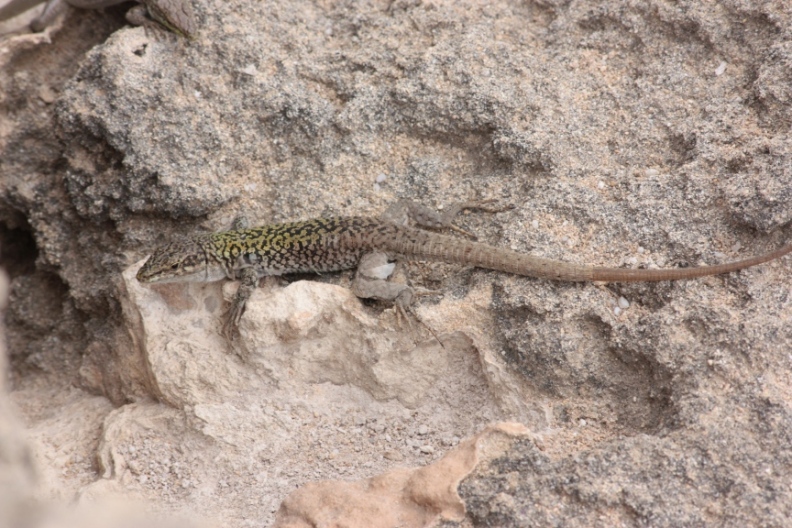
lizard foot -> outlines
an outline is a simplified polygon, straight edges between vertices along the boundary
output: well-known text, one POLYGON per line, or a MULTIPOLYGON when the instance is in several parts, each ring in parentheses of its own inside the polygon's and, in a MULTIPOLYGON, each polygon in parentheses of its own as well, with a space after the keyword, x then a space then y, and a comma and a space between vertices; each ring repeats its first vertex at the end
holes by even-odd
POLYGON ((197 29, 191 5, 190 0, 150 0, 129 10, 126 15, 127 21, 133 25, 143 26, 147 35, 153 38, 159 38, 164 34, 166 39, 171 34, 190 39, 194 38, 197 29), (154 30, 150 36, 149 30, 154 30))
POLYGON ((394 308, 396 312, 397 324, 401 325, 402 320, 406 321, 409 330, 412 332, 413 328, 411 320, 413 319, 426 329, 439 344, 444 348, 444 346, 434 329, 419 317, 412 309, 410 303, 414 295, 436 295, 444 293, 437 290, 430 290, 421 288, 415 289, 410 288, 409 290, 405 290, 405 292, 409 291, 409 295, 400 296, 396 298, 394 308))
POLYGON ((239 332, 238 326, 244 311, 244 305, 240 305, 234 302, 223 317, 223 323, 221 333, 221 335, 230 341, 232 341, 238 336, 239 332))
POLYGON ((226 314, 222 330, 222 335, 230 340, 238 334, 238 326, 245 309, 247 301, 257 287, 258 281, 257 273, 254 268, 243 268, 240 274, 240 285, 232 300, 231 306, 226 314))
POLYGON ((465 202, 454 204, 441 213, 416 203, 405 200, 401 200, 389 208, 383 215, 384 219, 403 226, 409 218, 422 228, 435 229, 449 229, 475 240, 476 235, 456 225, 452 222, 462 210, 475 210, 490 213, 495 213, 513 209, 515 205, 509 204, 494 207, 497 200, 484 200, 465 202))
POLYGON ((444 228, 449 229, 469 237, 474 240, 477 240, 477 236, 470 232, 453 224, 454 219, 462 210, 473 210, 488 213, 496 213, 511 210, 516 207, 512 204, 507 204, 499 206, 490 206, 498 201, 494 199, 483 200, 459 203, 452 205, 440 215, 441 225, 444 228))

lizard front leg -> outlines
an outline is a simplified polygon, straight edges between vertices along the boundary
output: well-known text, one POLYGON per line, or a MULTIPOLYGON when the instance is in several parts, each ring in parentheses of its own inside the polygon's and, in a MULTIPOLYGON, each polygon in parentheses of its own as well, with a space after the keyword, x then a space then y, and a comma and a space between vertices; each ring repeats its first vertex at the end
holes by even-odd
POLYGON ((255 269, 251 267, 241 269, 239 276, 241 283, 232 301, 230 308, 226 314, 222 330, 223 336, 229 339, 233 338, 237 330, 239 322, 245 310, 246 303, 258 285, 259 278, 255 269))

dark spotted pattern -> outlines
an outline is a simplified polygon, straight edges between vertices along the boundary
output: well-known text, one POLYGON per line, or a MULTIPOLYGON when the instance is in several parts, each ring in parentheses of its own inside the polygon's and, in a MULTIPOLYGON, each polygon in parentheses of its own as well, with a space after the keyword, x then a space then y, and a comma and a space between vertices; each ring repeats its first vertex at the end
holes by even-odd
POLYGON ((373 218, 351 217, 337 217, 263 226, 242 230, 222 232, 203 236, 199 239, 208 257, 215 260, 225 268, 229 277, 236 277, 239 270, 246 267, 255 267, 261 276, 306 272, 328 272, 349 269, 356 267, 362 255, 374 248, 372 242, 375 234, 397 228, 373 218))

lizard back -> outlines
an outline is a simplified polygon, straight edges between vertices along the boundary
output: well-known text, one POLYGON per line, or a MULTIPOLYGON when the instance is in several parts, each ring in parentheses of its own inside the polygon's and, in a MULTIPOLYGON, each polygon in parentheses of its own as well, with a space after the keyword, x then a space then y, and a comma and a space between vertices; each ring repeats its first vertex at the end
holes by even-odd
POLYGON ((240 268, 255 267, 261 276, 309 272, 329 272, 355 268, 362 255, 371 249, 370 239, 384 223, 376 219, 360 217, 332 217, 277 224, 205 235, 202 243, 207 256, 226 267, 228 277, 234 277, 240 268))

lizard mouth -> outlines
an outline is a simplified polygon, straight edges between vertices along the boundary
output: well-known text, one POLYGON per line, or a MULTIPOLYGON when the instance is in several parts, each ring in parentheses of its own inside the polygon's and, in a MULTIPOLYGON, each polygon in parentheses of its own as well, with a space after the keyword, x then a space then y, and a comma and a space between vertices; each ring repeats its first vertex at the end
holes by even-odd
POLYGON ((150 256, 143 265, 139 269, 136 274, 136 279, 140 282, 146 283, 148 282, 152 282, 152 278, 148 274, 147 266, 152 258, 150 256))

